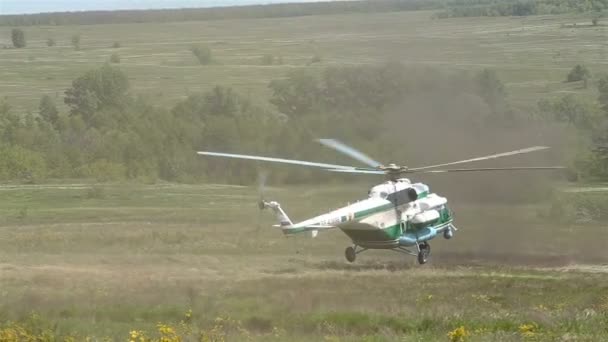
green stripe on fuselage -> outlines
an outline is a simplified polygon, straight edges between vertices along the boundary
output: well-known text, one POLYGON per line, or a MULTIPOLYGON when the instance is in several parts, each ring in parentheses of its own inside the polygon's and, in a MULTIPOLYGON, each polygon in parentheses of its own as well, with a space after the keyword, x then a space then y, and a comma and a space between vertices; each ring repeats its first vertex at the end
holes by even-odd
POLYGON ((396 224, 385 228, 371 229, 367 230, 359 229, 352 229, 342 228, 342 231, 347 235, 354 241, 390 241, 398 239, 401 234, 401 229, 400 224, 396 224))

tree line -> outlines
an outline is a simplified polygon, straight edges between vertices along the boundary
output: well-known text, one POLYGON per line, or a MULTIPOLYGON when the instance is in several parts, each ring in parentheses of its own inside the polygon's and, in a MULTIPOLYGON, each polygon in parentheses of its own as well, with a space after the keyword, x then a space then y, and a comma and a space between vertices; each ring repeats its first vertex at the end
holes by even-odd
POLYGON ((608 0, 439 0, 360 0, 356 1, 334 1, 307 3, 293 3, 207 8, 99 11, 46 13, 15 15, 0 15, 0 26, 78 25, 162 22, 198 21, 235 19, 273 18, 340 14, 427 10, 439 10, 433 16, 437 18, 491 16, 524 16, 542 14, 559 14, 573 12, 596 12, 599 17, 608 9, 608 0))
POLYGON ((443 10, 434 15, 438 18, 462 17, 499 16, 524 16, 535 15, 560 14, 574 12, 582 13, 589 12, 596 12, 598 16, 608 9, 608 0, 587 0, 583 1, 579 0, 451 0, 446 3, 443 10))
POLYGON ((170 9, 154 10, 134 10, 100 11, 50 13, 0 16, 0 26, 70 25, 108 24, 127 23, 164 22, 235 19, 272 18, 349 13, 359 13, 432 9, 440 8, 442 0, 364 0, 362 1, 333 1, 306 3, 292 3, 211 8, 170 9))
MULTIPOLYGON (((479 140, 499 140, 501 135, 510 142, 514 136, 537 135, 540 127, 555 125, 573 128, 579 140, 578 151, 571 160, 574 172, 584 177, 608 179, 608 76, 595 80, 600 96, 595 102, 569 95, 562 98, 540 101, 536 115, 520 113, 510 107, 506 89, 495 72, 486 69, 474 75, 466 73, 449 74, 429 69, 410 69, 398 63, 388 63, 383 65, 331 67, 322 70, 303 68, 292 71, 284 78, 271 81, 268 85, 272 94, 269 101, 275 109, 241 95, 231 88, 219 85, 207 92, 192 95, 169 108, 152 105, 145 97, 132 95, 127 75, 118 67, 108 64, 89 71, 74 80, 61 99, 70 110, 62 113, 57 107, 55 99, 45 95, 40 101, 38 113, 16 113, 6 100, 0 102, 0 180, 36 181, 48 178, 89 178, 105 181, 128 179, 150 181, 161 180, 183 182, 209 180, 245 184, 255 182, 259 168, 267 165, 241 161, 205 158, 196 155, 197 150, 223 151, 352 164, 351 160, 321 148, 312 142, 317 138, 330 136, 344 140, 383 160, 423 159, 425 155, 436 150, 451 155, 451 142, 478 144, 479 140)), ((337 176, 300 168, 273 166, 274 181, 289 183, 330 180, 337 176)))

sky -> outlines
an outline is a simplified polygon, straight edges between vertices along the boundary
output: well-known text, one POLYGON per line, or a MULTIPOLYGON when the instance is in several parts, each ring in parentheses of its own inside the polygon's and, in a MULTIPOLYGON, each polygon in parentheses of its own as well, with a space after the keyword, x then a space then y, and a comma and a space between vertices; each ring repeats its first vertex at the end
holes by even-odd
POLYGON ((18 14, 48 12, 83 11, 88 10, 109 10, 132 9, 184 8, 207 7, 261 4, 292 2, 305 2, 322 1, 320 0, 0 0, 0 15, 5 14, 18 14))

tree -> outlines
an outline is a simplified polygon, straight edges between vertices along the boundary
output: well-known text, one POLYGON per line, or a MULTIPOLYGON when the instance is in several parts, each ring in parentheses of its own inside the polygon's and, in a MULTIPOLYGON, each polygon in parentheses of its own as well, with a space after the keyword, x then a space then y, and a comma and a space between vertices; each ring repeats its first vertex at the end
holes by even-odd
POLYGON ((72 46, 73 46, 75 50, 80 50, 81 37, 80 34, 76 34, 72 36, 71 40, 72 46))
POLYGON ((495 71, 487 69, 484 69, 477 77, 478 92, 481 97, 488 105, 494 114, 502 113, 505 114, 509 111, 506 99, 507 97, 507 93, 503 84, 498 77, 495 71))
POLYGON ((197 59, 201 65, 206 65, 211 63, 212 59, 212 53, 210 48, 206 46, 200 45, 195 46, 191 47, 191 51, 193 54, 197 59))
POLYGON ((117 64, 121 62, 120 55, 116 53, 113 53, 110 57, 110 62, 114 64, 117 64))
POLYGON ((573 68, 569 73, 567 77, 567 82, 573 82, 584 81, 585 87, 587 86, 587 82, 590 76, 590 73, 588 69, 584 66, 579 64, 574 67, 573 68))
POLYGON ((284 114, 290 115, 294 114, 299 115, 310 112, 320 101, 321 89, 318 79, 312 74, 305 70, 297 70, 289 73, 287 79, 275 80, 271 81, 269 86, 273 93, 270 102, 275 105, 280 112, 284 114))
POLYGON ((46 95, 40 100, 39 107, 39 114, 42 119, 50 124, 55 127, 57 124, 59 117, 59 113, 54 102, 50 96, 46 95))
POLYGON ((128 97, 129 84, 127 76, 118 68, 105 63, 101 68, 89 71, 72 82, 72 87, 66 90, 64 102, 71 107, 71 115, 81 115, 84 121, 89 123, 94 113, 106 108, 123 108, 128 97))
POLYGON ((547 117, 558 122, 562 122, 570 124, 581 130, 586 130, 588 131, 599 125, 601 121, 601 117, 597 103, 583 100, 570 94, 563 97, 557 100, 552 101, 546 100, 539 101, 539 110, 547 117))
POLYGON ((212 115, 235 116, 239 111, 239 100, 237 94, 234 93, 231 88, 225 88, 217 85, 213 90, 205 94, 205 113, 212 115))
POLYGON ((12 39, 13 46, 16 48, 24 48, 26 45, 26 40, 24 31, 20 29, 12 29, 11 37, 12 39))
POLYGON ((599 96, 598 100, 600 104, 605 112, 608 113, 608 75, 606 75, 601 78, 598 82, 598 86, 599 96))
POLYGON ((532 15, 536 14, 536 3, 533 1, 524 1, 520 0, 520 1, 514 4, 513 5, 512 11, 512 15, 517 16, 525 16, 532 15))
POLYGON ((271 54, 264 54, 261 58, 261 64, 264 65, 270 65, 274 64, 274 56, 271 54))

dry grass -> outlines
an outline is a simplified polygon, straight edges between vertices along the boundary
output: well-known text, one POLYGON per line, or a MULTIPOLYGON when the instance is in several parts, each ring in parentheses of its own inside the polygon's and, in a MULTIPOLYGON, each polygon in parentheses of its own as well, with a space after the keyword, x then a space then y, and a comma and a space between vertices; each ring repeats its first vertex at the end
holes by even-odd
MULTIPOLYGON (((148 95, 162 104, 171 104, 190 93, 209 89, 217 84, 228 85, 253 98, 268 98, 268 81, 281 77, 289 70, 306 66, 314 55, 322 55, 322 63, 316 63, 310 68, 321 68, 327 65, 383 62, 390 59, 397 59, 408 65, 465 70, 478 70, 486 67, 495 69, 505 81, 517 107, 528 109, 542 97, 567 92, 592 92, 580 88, 579 84, 563 84, 566 74, 575 64, 584 63, 595 75, 605 69, 607 27, 601 26, 584 29, 568 29, 561 26, 578 18, 570 16, 545 16, 518 18, 458 18, 432 21, 430 12, 402 12, 394 13, 358 14, 293 18, 225 21, 75 26, 27 27, 28 46, 24 49, 4 49, 0 58, 0 95, 8 96, 11 103, 24 110, 36 110, 39 99, 44 95, 57 96, 60 104, 63 92, 79 74, 108 60, 113 52, 121 55, 120 67, 126 71, 137 93, 148 95), (189 50, 193 44, 207 44, 212 50, 216 64, 200 66, 189 50), (265 66, 260 64, 260 57, 266 54, 283 57, 284 65, 265 66), (82 36, 81 50, 75 52, 70 44, 70 37, 76 33, 82 36), (50 36, 57 41, 57 46, 49 48, 45 43, 50 36), (119 36, 121 48, 111 47, 119 36)), ((0 44, 10 45, 10 28, 0 37, 0 44)))
MULTIPOLYGON (((553 340, 567 335, 591 339, 603 339, 608 332, 600 327, 607 322, 606 282, 608 275, 603 268, 559 268, 568 264, 565 255, 572 260, 601 259, 601 252, 588 247, 606 239, 606 233, 594 226, 562 227, 543 225, 533 214, 510 217, 506 210, 522 214, 533 208, 488 204, 483 207, 460 204, 459 231, 454 241, 433 241, 435 257, 430 265, 420 266, 396 253, 373 251, 361 255, 355 265, 344 262, 342 252, 349 241, 337 230, 313 240, 306 236, 288 239, 267 226, 272 223, 271 215, 260 216, 261 227, 258 231, 254 189, 238 187, 186 186, 105 186, 102 199, 86 199, 87 187, 53 186, 6 190, 0 202, 5 222, 0 228, 0 319, 51 329, 56 336, 91 336, 125 340, 132 329, 158 335, 157 322, 164 322, 188 337, 208 334, 217 324, 216 317, 231 318, 233 323, 223 323, 222 333, 237 340, 391 340, 416 339, 447 340, 447 334, 463 325, 471 340, 520 340, 530 323, 534 339, 553 340), (191 309, 190 336, 179 324, 191 309), (27 206, 27 215, 18 219, 14 209, 27 206), (502 224, 489 232, 487 223, 499 220, 502 224), (567 235, 577 229, 579 239, 573 242, 567 235), (522 237, 525 230, 532 231, 533 239, 522 237), (30 322, 33 311, 37 314, 36 324, 30 322), (555 243, 571 248, 558 251, 555 243), (217 211, 205 210, 213 203, 217 211)), ((352 199, 358 192, 351 188, 336 187, 308 192, 301 188, 271 189, 268 196, 282 200, 289 213, 299 218, 352 199)))

